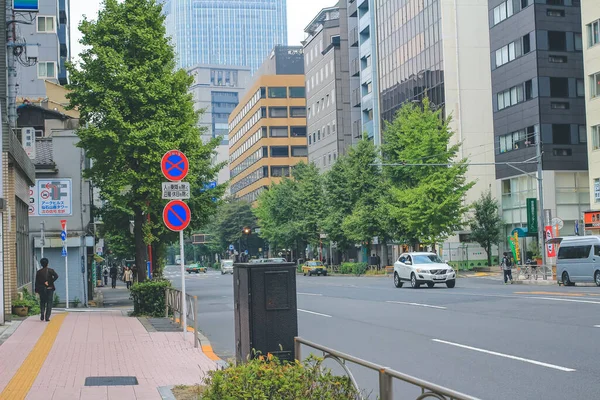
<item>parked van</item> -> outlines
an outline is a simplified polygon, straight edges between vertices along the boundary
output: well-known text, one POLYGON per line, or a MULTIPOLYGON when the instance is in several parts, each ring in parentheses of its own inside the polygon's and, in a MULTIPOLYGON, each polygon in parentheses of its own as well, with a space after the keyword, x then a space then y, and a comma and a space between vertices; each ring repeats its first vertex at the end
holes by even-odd
MULTIPOLYGON (((556 238, 561 239, 557 259, 557 280, 567 286, 570 286, 576 283, 582 283, 595 282, 597 286, 600 286, 600 236, 574 236, 572 237, 556 238)), ((559 241, 555 239, 554 242, 559 241)))

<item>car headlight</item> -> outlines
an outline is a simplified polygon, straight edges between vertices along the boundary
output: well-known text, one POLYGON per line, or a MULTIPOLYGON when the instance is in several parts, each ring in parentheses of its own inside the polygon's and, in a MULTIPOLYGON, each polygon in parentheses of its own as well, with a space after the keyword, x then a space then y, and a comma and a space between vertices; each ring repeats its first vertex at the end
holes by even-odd
POLYGON ((448 269, 447 269, 446 273, 449 274, 451 274, 455 272, 452 268, 448 269))
POLYGON ((425 269, 417 269, 417 272, 420 273, 424 273, 428 274, 429 272, 429 270, 425 269))

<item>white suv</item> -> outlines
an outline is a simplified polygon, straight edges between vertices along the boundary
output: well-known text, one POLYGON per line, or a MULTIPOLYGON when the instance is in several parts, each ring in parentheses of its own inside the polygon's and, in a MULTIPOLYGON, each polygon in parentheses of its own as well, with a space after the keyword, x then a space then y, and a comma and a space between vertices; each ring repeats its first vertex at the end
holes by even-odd
POLYGON ((456 280, 456 273, 451 267, 440 259, 438 255, 434 253, 416 252, 402 254, 394 264, 394 283, 397 288, 401 288, 406 280, 410 283, 412 288, 419 288, 421 284, 427 284, 430 288, 439 283, 445 283, 448 288, 454 288, 456 280))

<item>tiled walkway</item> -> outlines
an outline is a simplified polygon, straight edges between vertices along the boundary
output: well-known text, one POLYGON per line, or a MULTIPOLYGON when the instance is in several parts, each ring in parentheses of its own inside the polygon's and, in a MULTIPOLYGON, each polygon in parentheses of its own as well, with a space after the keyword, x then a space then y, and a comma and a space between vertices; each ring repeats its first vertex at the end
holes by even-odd
POLYGON ((171 385, 200 383, 207 372, 216 366, 200 349, 194 348, 192 333, 187 334, 187 341, 180 332, 147 332, 137 318, 127 317, 118 312, 81 312, 67 314, 59 327, 58 335, 52 344, 46 358, 38 361, 39 357, 26 358, 39 340, 43 342, 51 326, 32 317, 22 323, 17 330, 0 348, 0 399, 88 400, 103 399, 127 400, 132 399, 161 399, 156 387, 171 385), (136 386, 84 387, 85 378, 100 376, 135 376, 140 384, 136 386), (23 388, 28 373, 36 362, 43 363, 40 371, 30 388, 23 388))

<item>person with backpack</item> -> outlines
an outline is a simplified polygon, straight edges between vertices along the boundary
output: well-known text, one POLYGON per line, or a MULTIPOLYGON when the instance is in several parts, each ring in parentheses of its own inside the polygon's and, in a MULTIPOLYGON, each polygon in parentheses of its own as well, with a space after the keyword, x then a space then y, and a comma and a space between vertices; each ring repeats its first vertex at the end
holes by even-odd
POLYGON ((507 253, 504 253, 504 254, 501 267, 503 271, 504 275, 504 284, 508 284, 508 280, 510 279, 510 283, 512 284, 513 283, 512 272, 512 261, 510 257, 509 257, 507 253))

